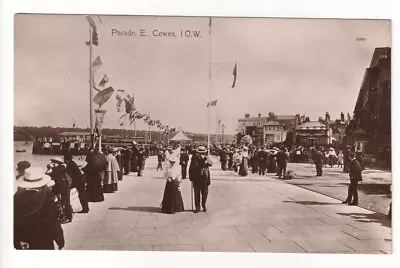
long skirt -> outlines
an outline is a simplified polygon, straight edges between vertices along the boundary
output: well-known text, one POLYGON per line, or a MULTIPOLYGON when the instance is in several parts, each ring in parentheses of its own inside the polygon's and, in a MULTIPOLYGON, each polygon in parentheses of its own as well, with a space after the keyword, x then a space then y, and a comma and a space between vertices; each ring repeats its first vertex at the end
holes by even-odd
POLYGON ((239 171, 239 175, 242 176, 247 176, 248 174, 248 160, 245 156, 242 160, 239 171))
POLYGON ((87 176, 87 190, 86 188, 87 193, 87 197, 89 202, 100 202, 104 201, 104 198, 102 184, 102 177, 100 173, 101 172, 93 173, 88 173, 87 176))
POLYGON ((117 182, 118 178, 114 177, 113 176, 114 173, 110 172, 106 172, 105 175, 103 182, 103 192, 106 193, 112 193, 116 191, 118 191, 118 186, 117 182), (113 177, 110 177, 111 176, 113 177))
POLYGON ((165 187, 164 193, 161 210, 164 213, 170 214, 174 214, 175 212, 179 212, 184 211, 184 206, 182 197, 181 193, 178 188, 179 184, 175 182, 171 182, 167 181, 165 187))

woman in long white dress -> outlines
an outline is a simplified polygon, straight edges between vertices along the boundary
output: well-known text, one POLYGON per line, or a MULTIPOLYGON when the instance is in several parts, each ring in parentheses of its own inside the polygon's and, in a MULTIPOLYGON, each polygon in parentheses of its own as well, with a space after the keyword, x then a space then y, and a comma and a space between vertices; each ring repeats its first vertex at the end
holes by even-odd
POLYGON ((166 165, 166 169, 164 175, 165 180, 166 178, 166 183, 163 198, 161 209, 162 213, 173 214, 179 212, 184 211, 183 199, 180 190, 180 184, 182 181, 180 166, 179 166, 177 154, 174 152, 169 155, 166 165))
POLYGON ((248 156, 249 158, 248 152, 248 148, 244 146, 240 155, 241 157, 241 161, 242 161, 240 166, 239 175, 242 176, 247 176, 248 174, 248 156))
POLYGON ((110 193, 114 192, 118 190, 118 171, 120 171, 119 165, 118 162, 113 154, 114 151, 113 148, 109 148, 108 151, 108 155, 106 156, 108 163, 107 169, 107 173, 105 175, 103 183, 103 192, 106 193, 110 193))

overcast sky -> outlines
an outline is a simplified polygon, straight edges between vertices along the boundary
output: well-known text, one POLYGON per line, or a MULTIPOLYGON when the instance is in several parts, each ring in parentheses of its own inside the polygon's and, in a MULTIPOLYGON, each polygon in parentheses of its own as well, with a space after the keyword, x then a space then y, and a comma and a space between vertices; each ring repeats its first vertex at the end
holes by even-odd
MULTIPOLYGON (((226 133, 234 133, 237 126, 237 120, 246 113, 266 115, 270 111, 280 114, 304 114, 314 120, 330 111, 331 118, 338 118, 341 112, 352 114, 365 69, 369 64, 375 47, 390 46, 390 21, 350 20, 213 18, 211 30, 211 100, 218 99, 217 107, 212 107, 211 120, 211 131, 215 132, 217 116, 226 126, 226 133), (238 66, 236 87, 232 89, 232 72, 236 61, 238 66), (365 37, 365 42, 356 40, 365 37)), ((210 45, 209 18, 108 16, 101 16, 102 24, 95 18, 99 34, 99 46, 94 48, 94 58, 100 54, 103 64, 96 74, 97 84, 105 73, 110 79, 109 85, 135 95, 136 108, 141 112, 150 113, 153 119, 159 119, 162 123, 188 131, 207 133, 207 104, 209 97, 209 72, 210 45), (200 31, 201 37, 180 38, 180 31, 186 29, 200 31), (153 30, 175 32, 179 37, 152 37, 153 30), (120 31, 132 29, 138 36, 124 36, 112 35, 112 28, 120 31), (146 30, 147 37, 140 37, 140 29, 146 30)), ((16 15, 15 20, 15 125, 36 126, 62 126, 71 127, 74 119, 78 127, 89 127, 89 50, 85 42, 89 37, 89 25, 84 16, 72 15, 16 15)), ((122 114, 116 111, 115 94, 104 106, 107 111, 103 127, 119 128, 118 119, 122 114)), ((146 127, 142 121, 137 124, 138 129, 146 127)))

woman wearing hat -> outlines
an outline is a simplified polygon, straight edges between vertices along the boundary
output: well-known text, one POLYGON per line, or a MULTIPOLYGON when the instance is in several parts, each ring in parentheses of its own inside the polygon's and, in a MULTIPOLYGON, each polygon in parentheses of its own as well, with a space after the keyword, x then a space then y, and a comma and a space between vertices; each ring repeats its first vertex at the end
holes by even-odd
POLYGON ((67 174, 71 177, 72 181, 70 188, 74 188, 77 190, 79 199, 83 210, 78 213, 88 213, 89 209, 87 195, 85 187, 85 179, 81 171, 78 166, 73 159, 72 154, 68 153, 64 155, 64 161, 66 165, 66 170, 67 174))
POLYGON ((248 149, 245 145, 242 149, 241 155, 241 162, 239 171, 239 175, 242 176, 247 176, 248 174, 248 159, 249 155, 248 153, 248 149))
POLYGON ((18 187, 25 189, 21 194, 14 197, 14 246, 16 249, 49 250, 54 249, 54 240, 57 244, 59 249, 63 249, 65 242, 61 225, 57 218, 57 208, 54 202, 54 195, 47 185, 51 179, 48 175, 45 175, 43 170, 38 167, 31 167, 26 170, 24 175, 17 180, 18 187))
POLYGON ((47 173, 55 183, 53 190, 54 193, 61 201, 66 218, 63 223, 71 222, 73 213, 72 207, 70 201, 70 182, 67 181, 66 168, 64 165, 64 161, 58 157, 50 159, 51 163, 47 166, 48 168, 47 173))
POLYGON ((166 183, 162 203, 161 209, 163 213, 172 214, 179 212, 184 211, 183 199, 180 190, 180 184, 182 181, 178 159, 177 155, 174 153, 168 157, 168 162, 164 176, 166 180, 166 183))
POLYGON ((118 190, 118 171, 120 171, 119 165, 113 153, 114 152, 113 148, 108 148, 107 150, 108 154, 106 157, 108 162, 107 171, 104 177, 103 186, 103 192, 106 193, 110 193, 114 192, 118 190))

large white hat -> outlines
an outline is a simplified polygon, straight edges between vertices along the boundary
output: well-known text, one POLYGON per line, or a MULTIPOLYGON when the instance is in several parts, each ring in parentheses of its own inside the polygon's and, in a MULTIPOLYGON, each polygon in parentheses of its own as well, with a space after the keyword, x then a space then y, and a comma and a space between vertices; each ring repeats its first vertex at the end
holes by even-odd
POLYGON ((172 153, 168 156, 168 161, 173 162, 177 162, 178 160, 177 154, 174 152, 172 153))
POLYGON ((49 183, 51 180, 50 176, 46 175, 43 169, 39 167, 31 167, 25 170, 25 175, 18 179, 17 181, 17 185, 22 188, 28 188, 26 189, 34 188, 38 188, 43 186, 49 183))
POLYGON ((65 162, 59 157, 54 157, 49 160, 52 162, 54 162, 62 164, 65 162))
POLYGON ((197 152, 202 153, 206 153, 207 151, 206 147, 204 146, 199 146, 197 150, 197 152))

